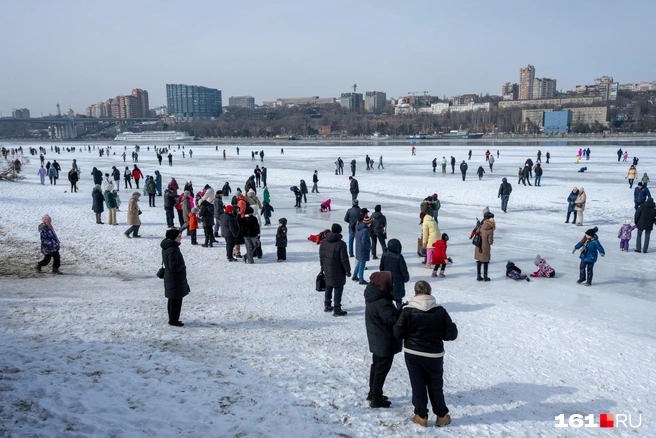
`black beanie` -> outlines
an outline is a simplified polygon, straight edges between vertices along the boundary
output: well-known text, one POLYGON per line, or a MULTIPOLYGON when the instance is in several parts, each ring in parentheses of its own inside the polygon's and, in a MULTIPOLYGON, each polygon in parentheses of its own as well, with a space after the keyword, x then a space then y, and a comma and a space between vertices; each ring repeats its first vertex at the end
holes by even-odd
POLYGON ((338 234, 342 232, 342 228, 340 224, 336 223, 334 223, 331 228, 331 232, 334 233, 338 234))
POLYGON ((595 236, 598 229, 597 227, 592 228, 594 229, 589 229, 584 233, 587 235, 593 237, 595 236))
POLYGON ((380 212, 381 210, 381 205, 376 205, 374 208, 375 212, 380 212))
POLYGON ((166 238, 170 240, 175 240, 178 236, 180 233, 181 232, 177 229, 173 228, 166 231, 166 238))

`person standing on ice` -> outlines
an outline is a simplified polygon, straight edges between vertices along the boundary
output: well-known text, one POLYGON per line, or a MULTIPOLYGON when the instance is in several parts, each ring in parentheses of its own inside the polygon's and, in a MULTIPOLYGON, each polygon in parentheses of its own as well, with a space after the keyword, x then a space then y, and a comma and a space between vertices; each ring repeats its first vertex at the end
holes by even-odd
POLYGON ((414 415, 412 421, 424 427, 428 427, 428 399, 430 398, 433 413, 437 415, 436 426, 441 427, 451 424, 451 418, 445 402, 443 390, 443 369, 444 347, 443 341, 451 341, 457 338, 458 332, 456 324, 452 322, 449 314, 443 307, 438 305, 435 298, 431 294, 431 287, 428 282, 421 280, 414 285, 415 295, 410 303, 404 307, 393 329, 394 334, 397 339, 403 340, 403 350, 412 390, 412 403, 414 407, 414 415))
POLYGON ((477 281, 490 281, 488 274, 488 267, 491 257, 491 246, 494 241, 494 233, 495 227, 494 214, 490 212, 484 213, 484 220, 478 231, 481 237, 481 246, 475 246, 475 252, 474 257, 477 263, 477 281), (483 276, 481 276, 481 265, 483 268, 483 276))
MULTIPOLYGON (((504 213, 507 212, 507 208, 509 197, 512 191, 512 185, 507 182, 507 178, 504 177, 498 191, 498 196, 501 200, 501 208, 504 213)), ((493 155, 489 158, 493 159, 493 155)))
POLYGON ((401 352, 401 341, 396 339, 393 333, 393 329, 398 319, 400 313, 394 305, 394 298, 392 294, 393 284, 392 272, 386 271, 372 273, 369 285, 365 288, 364 295, 366 304, 365 313, 365 320, 369 349, 372 354, 372 363, 370 367, 369 392, 367 397, 371 408, 388 408, 392 405, 383 394, 383 387, 387 376, 391 368, 395 354, 401 352))
POLYGON ((582 240, 576 244, 571 254, 575 254, 576 250, 581 249, 579 257, 581 261, 580 263, 578 284, 584 283, 585 286, 591 286, 593 275, 593 269, 599 253, 602 257, 605 256, 605 251, 596 234, 599 228, 595 227, 592 229, 587 230, 582 240))
POLYGON ((327 234, 326 238, 322 240, 319 248, 320 266, 325 275, 326 286, 324 296, 324 312, 333 312, 333 316, 337 317, 346 315, 348 311, 342 310, 341 301, 346 278, 351 275, 351 269, 348 257, 346 244, 342 239, 342 228, 339 224, 334 223, 331 228, 331 232, 327 234))
POLYGON ((583 213, 585 210, 585 203, 587 199, 587 196, 583 187, 580 187, 578 192, 574 201, 574 209, 579 216, 579 221, 575 223, 579 227, 583 225, 583 213))
POLYGON ((181 307, 183 298, 190 292, 186 276, 186 267, 184 259, 179 248, 182 237, 179 230, 174 228, 166 231, 166 237, 160 244, 162 251, 162 262, 165 269, 164 278, 165 297, 169 300, 167 305, 169 320, 168 325, 178 327, 185 326, 180 320, 181 307))
POLYGON ((60 248, 60 242, 56 233, 52 225, 52 218, 46 213, 42 218, 42 223, 39 225, 38 230, 40 234, 41 246, 41 251, 44 257, 41 261, 37 263, 35 269, 41 273, 42 267, 46 266, 50 263, 50 259, 54 259, 52 271, 53 274, 63 274, 59 271, 60 263, 60 256, 59 252, 60 248))
POLYGON ((464 159, 460 165, 460 170, 462 174, 462 180, 465 181, 466 175, 466 174, 468 167, 468 166, 464 159))
POLYGON ((647 201, 638 208, 634 217, 636 226, 638 230, 637 234, 636 247, 635 252, 641 253, 647 253, 650 239, 650 235, 653 228, 656 216, 656 212, 653 198, 649 197, 647 201), (641 246, 642 235, 644 231, 645 237, 644 246, 641 246))

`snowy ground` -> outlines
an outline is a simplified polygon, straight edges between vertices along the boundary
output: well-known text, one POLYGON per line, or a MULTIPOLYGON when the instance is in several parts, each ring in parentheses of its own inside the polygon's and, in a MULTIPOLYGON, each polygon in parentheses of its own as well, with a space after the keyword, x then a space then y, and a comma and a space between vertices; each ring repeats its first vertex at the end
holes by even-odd
MULTIPOLYGON (((25 167, 26 181, 0 184, 0 350, 0 437, 96 436, 404 437, 413 435, 449 437, 656 436, 653 416, 656 409, 654 293, 656 242, 650 254, 620 253, 617 230, 633 213, 632 193, 624 177, 630 163, 616 163, 617 145, 640 157, 639 172, 656 177, 656 149, 651 142, 581 143, 592 148, 592 159, 577 166, 573 156, 580 146, 561 142, 418 143, 418 156, 410 156, 410 143, 274 144, 242 145, 239 158, 233 145, 193 145, 194 159, 175 154, 174 167, 158 166, 153 152, 142 149, 138 165, 146 175, 160 168, 165 185, 173 175, 180 183, 191 178, 197 191, 207 182, 217 189, 229 180, 234 191, 253 171, 250 149, 264 149, 274 216, 289 219, 288 262, 275 263, 275 225, 263 229, 264 258, 251 265, 226 262, 223 244, 211 249, 190 246, 186 236, 182 247, 192 293, 183 301, 183 328, 168 327, 162 281, 156 278, 165 223, 161 197, 153 209, 142 196, 142 240, 124 238, 128 192, 120 191, 124 208, 118 214, 120 226, 96 225, 91 207, 92 166, 108 172, 112 165, 123 166, 122 147, 114 146, 115 156, 99 158, 97 152, 46 154, 68 170, 73 157, 82 168, 81 192, 71 194, 65 176, 57 186, 38 185, 38 157, 25 167), (357 157, 361 207, 381 204, 389 223, 388 237, 401 239, 412 279, 405 289, 410 299, 413 282, 425 278, 459 327, 459 339, 446 344, 445 394, 454 422, 444 430, 413 425, 410 386, 402 355, 397 356, 385 387, 393 408, 373 411, 365 402, 370 361, 364 323, 363 287, 349 281, 343 297, 348 316, 339 319, 323 312, 322 294, 313 291, 318 269, 318 247, 305 239, 343 218, 349 205, 348 162, 357 157), (443 279, 432 279, 415 254, 420 200, 436 191, 441 201, 439 228, 450 235, 448 254, 454 258, 443 279), (497 217, 489 283, 477 283, 469 232, 487 204, 497 217), (586 230, 596 225, 607 255, 596 264, 593 288, 576 285, 579 258, 570 251, 586 230), (36 273, 32 267, 40 258, 37 225, 47 212, 62 242, 62 277, 36 273), (638 428, 592 429, 555 429, 555 415, 598 414, 630 414, 638 428), (516 170, 540 149, 553 155, 539 187, 516 186, 516 170), (529 273, 538 252, 555 268, 558 277, 517 283, 504 277, 507 259, 529 273), (584 186, 588 195, 584 227, 565 224, 566 197, 574 186, 584 186), (470 147, 474 150, 466 183, 458 175, 431 173, 430 160, 453 155, 461 162, 470 147), (318 169, 320 194, 309 194, 307 206, 296 211, 289 187, 304 178, 310 186, 314 169, 318 169), (497 189, 504 175, 514 184, 507 214, 500 213, 497 189), (481 182, 474 174, 487 148, 502 155, 481 182), (366 153, 377 161, 382 153, 386 170, 366 171, 363 165, 366 153), (347 165, 344 176, 335 176, 333 162, 340 155, 347 165), (318 204, 331 197, 334 211, 320 214, 318 204), (589 168, 585 174, 575 172, 582 164, 589 168), (225 147, 229 160, 219 159, 225 147)), ((378 267, 372 260, 368 273, 378 267)))

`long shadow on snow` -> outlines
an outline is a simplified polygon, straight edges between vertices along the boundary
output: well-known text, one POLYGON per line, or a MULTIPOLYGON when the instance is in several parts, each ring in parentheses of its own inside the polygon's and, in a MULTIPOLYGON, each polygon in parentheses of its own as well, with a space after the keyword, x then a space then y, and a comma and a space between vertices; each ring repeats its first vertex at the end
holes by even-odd
POLYGON ((441 303, 441 305, 451 313, 464 312, 472 312, 482 310, 496 305, 491 303, 477 304, 466 304, 454 302, 450 302, 448 303, 441 303))
POLYGON ((502 423, 514 421, 550 421, 556 416, 564 413, 566 417, 572 414, 582 414, 602 412, 610 412, 616 404, 613 400, 601 399, 584 402, 542 402, 558 394, 572 394, 579 390, 572 387, 541 385, 529 383, 503 382, 492 387, 446 394, 447 403, 451 403, 455 406, 476 405, 485 406, 522 404, 511 409, 502 409, 498 411, 468 415, 457 418, 457 425, 489 424, 502 423))

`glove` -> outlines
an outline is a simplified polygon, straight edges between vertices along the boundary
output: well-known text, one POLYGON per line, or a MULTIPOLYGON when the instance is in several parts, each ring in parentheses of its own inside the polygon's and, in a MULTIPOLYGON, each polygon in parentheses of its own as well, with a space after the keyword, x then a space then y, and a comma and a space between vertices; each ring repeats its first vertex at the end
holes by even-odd
POLYGON ((605 253, 600 253, 601 257, 604 257, 605 255, 605 253))
POLYGON ((576 250, 576 248, 572 250, 572 254, 575 254, 576 250))
POLYGON ((500 198, 500 194, 499 193, 498 198, 500 198))
POLYGON ((351 273, 349 271, 346 275, 346 277, 351 277, 351 273))

